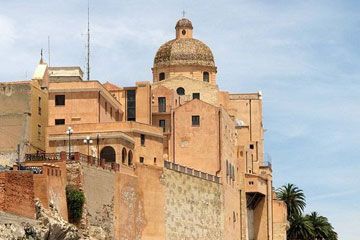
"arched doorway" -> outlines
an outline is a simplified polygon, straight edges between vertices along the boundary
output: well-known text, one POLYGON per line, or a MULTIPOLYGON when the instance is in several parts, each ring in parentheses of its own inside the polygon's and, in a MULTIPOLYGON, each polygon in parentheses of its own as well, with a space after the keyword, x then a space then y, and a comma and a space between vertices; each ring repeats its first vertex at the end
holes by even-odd
POLYGON ((122 150, 122 163, 125 164, 126 164, 127 152, 126 148, 124 147, 122 150))
POLYGON ((106 162, 116 162, 116 154, 114 148, 110 146, 107 146, 103 148, 100 153, 100 159, 105 159, 106 162))

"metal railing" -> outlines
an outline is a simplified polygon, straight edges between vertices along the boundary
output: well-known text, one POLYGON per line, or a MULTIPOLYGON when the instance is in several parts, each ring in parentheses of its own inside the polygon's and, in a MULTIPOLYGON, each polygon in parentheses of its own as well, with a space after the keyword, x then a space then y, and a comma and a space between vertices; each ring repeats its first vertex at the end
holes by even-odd
POLYGON ((262 167, 267 167, 271 169, 272 167, 272 163, 269 161, 263 161, 262 167))
POLYGON ((200 178, 204 180, 211 181, 216 183, 220 183, 220 178, 211 174, 199 171, 188 167, 173 163, 168 161, 164 161, 164 167, 168 169, 183 173, 189 175, 200 178))
POLYGON ((58 161, 62 158, 60 158, 60 153, 37 153, 35 154, 25 154, 25 161, 58 161))
POLYGON ((94 166, 101 167, 104 169, 110 170, 119 171, 120 167, 119 163, 113 162, 107 162, 103 159, 101 160, 95 157, 83 154, 79 152, 74 152, 70 154, 68 153, 62 152, 60 153, 46 153, 26 154, 25 157, 25 161, 62 161, 69 161, 67 162, 78 161, 83 162, 94 166))

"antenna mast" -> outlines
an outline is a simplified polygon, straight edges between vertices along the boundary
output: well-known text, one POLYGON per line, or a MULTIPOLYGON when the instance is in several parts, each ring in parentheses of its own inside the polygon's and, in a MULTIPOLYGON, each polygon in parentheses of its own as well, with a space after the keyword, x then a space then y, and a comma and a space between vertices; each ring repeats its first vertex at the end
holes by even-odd
POLYGON ((48 36, 48 63, 49 61, 48 66, 50 67, 51 62, 50 59, 50 36, 48 36))
POLYGON ((88 9, 86 10, 88 10, 87 14, 88 12, 87 19, 87 80, 90 80, 90 24, 89 17, 90 13, 89 8, 90 0, 88 0, 88 9))

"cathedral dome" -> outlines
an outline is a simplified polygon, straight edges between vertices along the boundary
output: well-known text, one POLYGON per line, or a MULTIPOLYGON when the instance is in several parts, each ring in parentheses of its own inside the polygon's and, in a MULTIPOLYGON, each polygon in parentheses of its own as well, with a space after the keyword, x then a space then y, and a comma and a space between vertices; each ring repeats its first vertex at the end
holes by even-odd
POLYGON ((154 67, 168 66, 185 65, 195 65, 204 66, 215 67, 214 58, 211 49, 207 45, 200 41, 196 39, 192 38, 178 38, 169 41, 162 45, 157 52, 155 56, 154 63, 154 67))
POLYGON ((154 59, 154 67, 181 66, 190 66, 188 65, 198 66, 215 67, 214 57, 210 48, 205 44, 199 40, 192 38, 192 33, 193 27, 191 21, 185 18, 181 18, 176 24, 176 38, 167 42, 160 47, 157 52, 154 59))

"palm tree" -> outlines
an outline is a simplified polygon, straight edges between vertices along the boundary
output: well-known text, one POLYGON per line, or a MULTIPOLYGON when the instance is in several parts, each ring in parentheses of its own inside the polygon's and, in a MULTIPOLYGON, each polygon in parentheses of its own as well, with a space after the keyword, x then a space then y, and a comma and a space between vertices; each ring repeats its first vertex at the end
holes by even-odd
POLYGON ((287 239, 290 240, 309 240, 313 239, 314 233, 314 229, 312 224, 309 218, 305 217, 301 214, 296 214, 291 217, 290 226, 289 230, 287 232, 287 239))
POLYGON ((288 184, 283 186, 276 191, 277 198, 285 202, 287 206, 288 218, 289 222, 294 217, 300 217, 306 205, 305 196, 302 190, 297 187, 293 184, 288 184))
POLYGON ((320 215, 316 212, 311 213, 304 218, 306 218, 310 221, 313 227, 314 231, 314 235, 312 239, 315 240, 336 240, 337 238, 337 234, 334 230, 332 226, 329 222, 327 218, 320 215))

